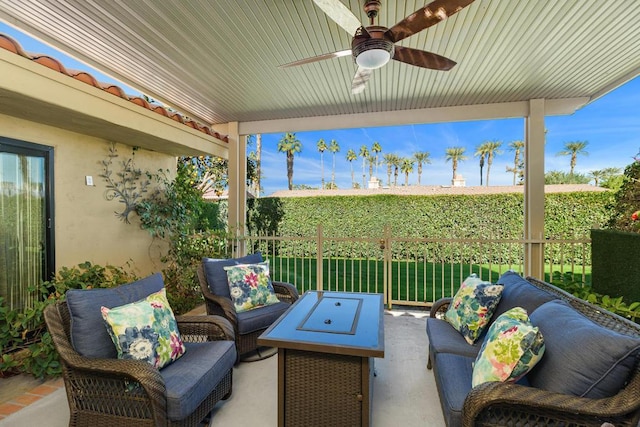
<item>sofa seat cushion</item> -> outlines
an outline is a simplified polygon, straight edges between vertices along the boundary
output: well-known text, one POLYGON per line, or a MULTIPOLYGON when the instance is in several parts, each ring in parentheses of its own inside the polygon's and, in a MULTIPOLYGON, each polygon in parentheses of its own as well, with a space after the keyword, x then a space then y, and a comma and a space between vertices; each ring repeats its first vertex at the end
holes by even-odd
POLYGON ((113 288, 73 289, 66 291, 66 299, 71 318, 71 342, 77 352, 85 357, 98 358, 117 358, 117 352, 112 340, 104 323, 101 311, 101 307, 113 308, 141 300, 164 288, 163 278, 159 272, 143 279, 113 288))
POLYGON ((240 264, 256 264, 263 261, 262 256, 260 252, 257 252, 240 258, 226 259, 221 259, 203 258, 203 267, 207 283, 211 292, 216 295, 231 299, 227 274, 224 268, 240 264))
POLYGON ((177 363, 173 363, 162 369, 160 373, 165 382, 167 397, 167 415, 170 420, 175 421, 183 419, 190 415, 215 388, 220 381, 234 365, 236 358, 236 349, 233 341, 212 341, 214 342, 190 343, 185 343, 186 351, 177 363))
POLYGON ((472 375, 474 358, 450 353, 440 353, 435 356, 434 372, 439 390, 441 404, 445 420, 447 426, 462 426, 462 411, 466 397, 472 388, 472 375))
POLYGON ((640 338, 624 335, 601 326, 576 311, 564 301, 551 301, 541 306, 530 314, 531 322, 539 328, 545 340, 546 349, 544 356, 528 375, 530 386, 550 391, 590 398, 603 398, 615 395, 626 383, 640 356, 640 338))
POLYGON ((522 307, 530 314, 541 305, 552 300, 558 299, 558 297, 535 286, 526 280, 517 273, 512 271, 508 271, 501 276, 497 283, 504 285, 504 287, 500 301, 497 306, 493 316, 494 319, 514 307, 522 307))
POLYGON ((426 330, 429 341, 430 350, 434 353, 451 353, 475 358, 479 351, 482 344, 482 340, 478 340, 472 345, 468 344, 464 338, 456 329, 443 319, 431 318, 427 318, 426 330))
POLYGON ((237 313, 238 325, 238 332, 243 335, 261 330, 267 328, 279 318, 292 305, 284 302, 278 302, 278 303, 260 307, 252 310, 237 313))

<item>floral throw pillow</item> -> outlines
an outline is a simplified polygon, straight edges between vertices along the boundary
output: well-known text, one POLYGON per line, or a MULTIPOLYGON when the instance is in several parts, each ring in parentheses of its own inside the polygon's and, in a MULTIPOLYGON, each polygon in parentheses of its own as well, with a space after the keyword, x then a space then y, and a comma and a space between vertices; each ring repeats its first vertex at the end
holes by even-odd
POLYGON ((544 339, 538 328, 532 325, 524 308, 520 307, 514 307, 498 317, 490 327, 474 364, 472 379, 472 386, 474 387, 485 382, 497 381, 502 382, 516 382, 533 368, 543 356, 545 349, 544 339))
POLYGON ((163 289, 142 300, 114 308, 101 307, 101 312, 109 333, 117 349, 118 358, 142 360, 159 369, 178 359, 186 350, 179 334, 176 320, 166 297, 166 291, 163 289))
POLYGON ((493 284, 489 282, 483 281, 474 274, 472 274, 463 282, 460 288, 454 297, 445 314, 445 320, 461 333, 465 339, 470 344, 474 344, 488 324, 494 311, 500 300, 502 293, 503 285, 493 284))
POLYGON ((269 273, 269 260, 256 264, 243 264, 225 267, 227 274, 231 298, 237 312, 247 311, 259 307, 274 304, 279 302, 274 290, 269 273))

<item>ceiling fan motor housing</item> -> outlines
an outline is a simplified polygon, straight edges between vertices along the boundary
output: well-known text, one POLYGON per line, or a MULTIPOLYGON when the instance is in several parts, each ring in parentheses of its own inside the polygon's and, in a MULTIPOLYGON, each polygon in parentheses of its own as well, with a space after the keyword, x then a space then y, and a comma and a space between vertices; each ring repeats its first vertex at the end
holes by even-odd
POLYGON ((384 31, 386 31, 385 27, 373 27, 366 27, 367 33, 357 32, 352 41, 352 55, 356 63, 362 67, 372 69, 378 68, 386 64, 391 57, 393 57, 394 51, 394 43, 388 40, 383 37, 384 31), (363 59, 371 56, 375 57, 373 62, 363 59), (358 57, 367 51, 368 53, 358 61, 358 57))

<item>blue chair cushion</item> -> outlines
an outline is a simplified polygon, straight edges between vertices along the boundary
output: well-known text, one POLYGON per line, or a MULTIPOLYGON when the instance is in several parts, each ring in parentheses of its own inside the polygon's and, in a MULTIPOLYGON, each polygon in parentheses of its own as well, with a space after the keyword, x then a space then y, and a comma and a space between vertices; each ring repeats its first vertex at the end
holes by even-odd
POLYGON ((159 272, 143 279, 113 288, 79 289, 71 289, 66 292, 66 299, 71 318, 71 342, 77 352, 85 357, 98 358, 117 358, 117 351, 105 325, 101 312, 101 306, 112 308, 135 302, 143 299, 153 293, 158 292, 164 288, 163 278, 159 272))
POLYGON ((279 318, 292 305, 284 302, 280 302, 278 303, 261 307, 251 310, 237 313, 238 325, 238 332, 243 335, 267 328, 279 318))
POLYGON ((221 380, 234 365, 236 358, 236 349, 233 341, 213 341, 198 343, 185 343, 186 352, 178 361, 160 370, 161 375, 165 382, 167 397, 167 416, 172 421, 182 420, 194 412, 200 404, 217 386, 221 380))
POLYGON ((203 267, 209 289, 213 294, 231 299, 227 276, 227 272, 223 268, 240 264, 256 264, 263 261, 260 251, 256 253, 239 258, 227 259, 221 259, 203 258, 203 267))
POLYGON ((452 353, 475 358, 481 348, 483 340, 479 339, 471 346, 464 338, 453 326, 443 319, 431 318, 427 318, 426 329, 429 340, 430 350, 434 353, 452 353))
POLYGON ((615 395, 626 384, 640 356, 640 338, 625 335, 601 326, 597 324, 575 310, 565 302, 560 300, 549 302, 541 306, 529 315, 533 325, 538 326, 544 338, 546 347, 545 354, 541 360, 527 376, 531 386, 555 392, 590 398, 603 398, 615 395))

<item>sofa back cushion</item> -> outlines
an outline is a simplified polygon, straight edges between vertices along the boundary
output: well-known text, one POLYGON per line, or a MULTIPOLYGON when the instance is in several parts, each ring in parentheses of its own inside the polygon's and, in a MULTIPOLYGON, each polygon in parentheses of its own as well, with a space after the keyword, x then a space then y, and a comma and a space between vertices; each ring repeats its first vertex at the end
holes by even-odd
POLYGON ((543 304, 530 315, 531 322, 539 328, 545 340, 546 349, 544 356, 527 376, 531 386, 554 392, 592 398, 602 398, 614 396, 625 385, 636 365, 640 352, 640 338, 618 333, 597 324, 575 310, 564 301, 558 300, 543 304))
POLYGON ((263 261, 260 251, 255 253, 243 257, 230 259, 221 259, 203 258, 203 267, 208 286, 210 290, 213 294, 225 297, 231 299, 227 273, 224 268, 225 267, 241 264, 257 264, 263 261))
POLYGON ((523 278, 517 273, 512 271, 508 271, 501 276, 497 283, 504 285, 502 296, 492 318, 496 319, 502 314, 515 307, 521 307, 525 309, 527 313, 533 313, 538 307, 547 302, 558 299, 558 297, 537 287, 523 278))
POLYGON ((131 283, 113 288, 79 289, 72 289, 67 291, 66 296, 67 305, 71 316, 71 342, 77 352, 85 357, 100 358, 117 358, 117 352, 104 322, 101 311, 101 307, 113 308, 138 301, 164 288, 163 279, 161 273, 156 274, 131 283))

